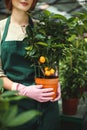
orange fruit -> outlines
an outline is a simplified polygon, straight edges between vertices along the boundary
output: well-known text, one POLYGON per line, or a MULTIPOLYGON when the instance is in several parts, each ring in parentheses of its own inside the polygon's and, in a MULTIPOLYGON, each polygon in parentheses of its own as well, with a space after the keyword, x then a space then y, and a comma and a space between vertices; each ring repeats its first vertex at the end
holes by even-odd
POLYGON ((45 76, 50 76, 50 71, 48 70, 45 71, 45 76))
POLYGON ((45 63, 46 59, 44 56, 41 56, 39 60, 40 63, 45 63))
POLYGON ((45 71, 50 69, 48 68, 50 67, 45 67, 44 69, 45 71))
POLYGON ((50 70, 50 74, 52 75, 56 72, 55 71, 52 67, 50 70))

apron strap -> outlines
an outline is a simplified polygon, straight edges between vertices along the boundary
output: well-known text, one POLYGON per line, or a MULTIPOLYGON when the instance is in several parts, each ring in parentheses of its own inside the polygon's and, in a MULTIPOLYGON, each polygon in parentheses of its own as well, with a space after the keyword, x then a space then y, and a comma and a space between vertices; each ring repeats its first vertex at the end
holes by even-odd
POLYGON ((9 16, 6 22, 6 23, 3 35, 1 42, 2 44, 4 40, 5 41, 7 35, 10 22, 10 16, 9 16))
POLYGON ((7 35, 10 22, 10 16, 9 16, 6 22, 6 23, 3 35, 0 45, 0 59, 1 57, 1 45, 3 42, 4 41, 5 41, 7 35))

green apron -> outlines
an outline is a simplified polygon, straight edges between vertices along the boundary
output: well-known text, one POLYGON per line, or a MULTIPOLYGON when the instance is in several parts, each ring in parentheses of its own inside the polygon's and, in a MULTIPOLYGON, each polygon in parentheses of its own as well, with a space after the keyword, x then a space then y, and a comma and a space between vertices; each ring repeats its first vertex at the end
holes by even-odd
MULTIPOLYGON (((5 28, 1 44, 1 53, 2 67, 4 71, 8 78, 15 82, 17 82, 25 85, 28 86, 34 83, 34 69, 31 65, 30 61, 25 58, 25 53, 26 55, 25 48, 28 45, 20 41, 15 41, 17 40, 11 41, 5 41, 7 35, 10 22, 10 17, 8 17, 5 28)), ((41 111, 42 115, 21 126, 13 128, 11 128, 11 130, 60 130, 59 127, 59 115, 58 102, 51 103, 53 102, 40 103, 34 100, 28 99, 24 99, 14 103, 17 104, 19 109, 19 112, 23 112, 31 109, 35 109, 41 111)), ((32 24, 32 23, 30 20, 29 22, 32 24)), ((9 129, 10 130, 10 127, 9 129)))

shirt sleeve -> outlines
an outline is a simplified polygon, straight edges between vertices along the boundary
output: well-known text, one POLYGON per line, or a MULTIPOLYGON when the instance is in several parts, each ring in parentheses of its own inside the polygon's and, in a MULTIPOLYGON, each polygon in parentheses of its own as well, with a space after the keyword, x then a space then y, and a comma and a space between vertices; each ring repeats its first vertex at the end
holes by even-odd
POLYGON ((1 38, 2 40, 1 33, 1 26, 0 28, 0 77, 2 77, 6 76, 4 73, 4 72, 2 68, 1 55, 1 38))

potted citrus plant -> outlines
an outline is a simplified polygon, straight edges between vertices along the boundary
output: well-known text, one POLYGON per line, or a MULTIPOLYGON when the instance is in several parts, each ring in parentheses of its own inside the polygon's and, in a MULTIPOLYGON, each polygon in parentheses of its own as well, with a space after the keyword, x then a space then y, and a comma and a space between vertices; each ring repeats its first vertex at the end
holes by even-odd
POLYGON ((26 56, 31 62, 35 70, 35 82, 38 84, 43 84, 44 81, 44 87, 52 87, 53 85, 53 83, 56 87, 55 89, 54 87, 55 95, 52 97, 55 98, 56 97, 56 93, 58 84, 58 78, 59 80, 58 74, 59 64, 59 60, 62 59, 63 53, 64 48, 69 46, 67 39, 67 35, 65 30, 66 28, 66 17, 62 16, 62 15, 50 13, 49 11, 45 11, 40 14, 39 15, 38 21, 34 23, 34 28, 33 28, 30 26, 27 27, 27 37, 23 41, 27 43, 26 52, 26 56), (50 83, 50 85, 46 84, 48 85, 45 84, 47 83, 50 83), (40 83, 37 82, 40 80, 40 83), (45 79, 46 81, 46 83, 45 83, 45 79))
POLYGON ((83 90, 84 92, 84 87, 86 86, 87 80, 87 45, 86 38, 84 36, 84 32, 86 32, 87 30, 87 24, 86 22, 87 16, 84 12, 83 14, 79 14, 75 16, 73 16, 67 21, 69 26, 68 25, 69 29, 68 32, 69 36, 68 40, 71 44, 70 43, 70 48, 65 48, 64 53, 64 54, 66 58, 62 61, 61 66, 60 74, 61 79, 62 91, 62 95, 63 113, 65 114, 69 114, 71 115, 76 114, 78 102, 79 102, 79 98, 84 97, 82 98, 86 98, 83 96, 85 96, 83 90), (69 101, 70 106, 68 106, 65 102, 68 98, 70 102, 69 101), (75 104, 76 106, 74 110, 74 104, 72 107, 72 101, 76 101, 75 104), (64 106, 69 108, 65 110, 64 107, 64 106), (71 113, 70 110, 69 112, 70 108, 72 108, 71 113))

